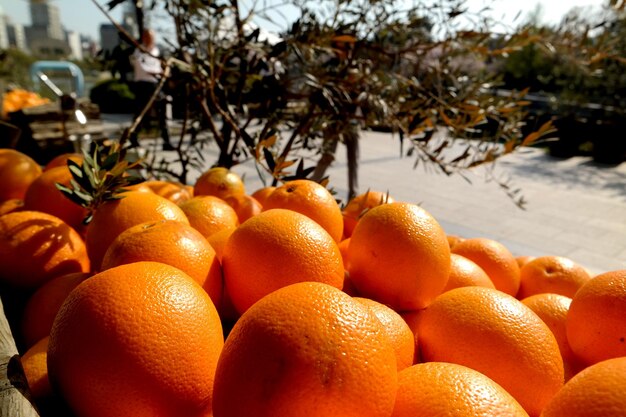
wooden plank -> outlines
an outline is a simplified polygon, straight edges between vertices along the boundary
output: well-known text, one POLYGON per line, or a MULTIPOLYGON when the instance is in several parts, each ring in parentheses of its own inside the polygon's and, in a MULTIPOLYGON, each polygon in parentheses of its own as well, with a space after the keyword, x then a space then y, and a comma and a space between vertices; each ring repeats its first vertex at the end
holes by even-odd
POLYGON ((24 375, 17 348, 8 322, 5 315, 1 298, 0 300, 0 411, 0 416, 23 417, 39 417, 39 414, 29 399, 30 398, 27 381, 24 375))

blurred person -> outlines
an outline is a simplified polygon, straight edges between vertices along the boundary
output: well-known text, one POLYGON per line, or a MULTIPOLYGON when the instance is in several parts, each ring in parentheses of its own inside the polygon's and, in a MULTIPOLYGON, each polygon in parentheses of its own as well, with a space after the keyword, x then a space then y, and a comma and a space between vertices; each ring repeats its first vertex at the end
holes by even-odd
MULTIPOLYGON (((141 44, 143 48, 136 48, 130 58, 133 69, 134 77, 133 90, 136 102, 135 118, 139 116, 149 101, 156 89, 162 75, 163 71, 160 58, 160 52, 155 42, 155 35, 153 30, 149 29, 144 29, 141 38, 141 44)), ((163 141, 163 150, 173 150, 174 148, 170 141, 165 110, 166 102, 165 98, 160 93, 153 105, 163 141)), ((131 146, 138 146, 138 132, 133 132, 130 138, 131 146)), ((149 111, 141 124, 145 127, 149 126, 151 112, 149 111)))

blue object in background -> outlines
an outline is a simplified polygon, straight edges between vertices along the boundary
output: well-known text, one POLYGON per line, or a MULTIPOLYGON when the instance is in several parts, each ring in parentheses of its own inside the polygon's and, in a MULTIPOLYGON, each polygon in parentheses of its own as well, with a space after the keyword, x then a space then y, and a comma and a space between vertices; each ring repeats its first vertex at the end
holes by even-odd
POLYGON ((65 61, 37 61, 30 66, 30 76, 36 90, 39 91, 42 81, 39 76, 39 72, 46 75, 50 78, 55 78, 60 73, 67 73, 72 83, 72 90, 78 98, 84 96, 85 87, 84 76, 81 69, 76 64, 65 61), (55 73, 55 76, 51 76, 51 73, 55 73))

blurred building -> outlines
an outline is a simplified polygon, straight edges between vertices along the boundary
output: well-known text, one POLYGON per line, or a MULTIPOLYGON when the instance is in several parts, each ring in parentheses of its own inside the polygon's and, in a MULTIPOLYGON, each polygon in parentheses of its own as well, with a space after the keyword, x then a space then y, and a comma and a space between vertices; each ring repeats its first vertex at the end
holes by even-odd
POLYGON ((24 51, 28 50, 26 35, 24 26, 20 24, 11 22, 11 20, 6 16, 6 24, 9 42, 9 46, 16 49, 24 51))
POLYGON ((67 42, 63 28, 61 24, 59 8, 47 0, 30 0, 31 25, 26 28, 26 37, 29 48, 33 54, 51 58, 57 58, 69 56, 71 50, 67 42))
POLYGON ((120 39, 118 29, 112 24, 100 24, 100 47, 101 53, 105 56, 110 55, 113 51, 120 43, 120 39))
POLYGON ((7 21, 2 8, 0 6, 0 49, 6 49, 9 47, 9 43, 7 27, 7 21))
POLYGON ((83 60, 83 51, 80 34, 75 31, 66 31, 66 40, 70 50, 70 54, 69 58, 73 60, 83 60))

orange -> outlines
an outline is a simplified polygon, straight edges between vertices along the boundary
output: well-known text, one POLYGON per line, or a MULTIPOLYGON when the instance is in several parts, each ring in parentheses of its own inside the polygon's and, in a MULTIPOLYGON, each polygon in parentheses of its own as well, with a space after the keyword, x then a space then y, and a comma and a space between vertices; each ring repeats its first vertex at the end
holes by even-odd
POLYGON ((496 417, 511 416, 528 417, 527 413, 513 397, 499 385, 483 374, 467 367, 451 363, 432 362, 415 365, 398 373, 398 392, 392 417, 436 417, 441 416, 496 417))
POLYGON ((200 232, 204 237, 208 239, 215 233, 225 229, 231 229, 237 227, 239 224, 238 216, 234 209, 223 200, 217 197, 211 196, 196 196, 180 204, 179 206, 189 220, 190 225, 200 232))
POLYGON ((87 226, 86 237, 86 243, 93 270, 98 271, 107 249, 117 236, 125 230, 135 225, 150 221, 167 220, 174 220, 189 224, 184 212, 177 205, 163 197, 157 195, 151 192, 130 191, 122 194, 122 199, 107 201, 95 210, 91 223, 87 226))
POLYGON ((275 186, 267 186, 256 190, 256 191, 251 194, 251 196, 255 198, 262 206, 264 206, 267 198, 276 188, 275 186))
POLYGON ((55 157, 47 163, 43 169, 45 171, 58 167, 67 167, 67 161, 70 160, 79 164, 83 163, 84 157, 81 153, 64 153, 55 157))
POLYGON ((559 294, 571 298, 581 286, 591 278, 586 269, 569 259, 564 257, 556 256, 543 256, 534 259, 525 264, 520 270, 520 287, 517 296, 519 300, 535 294, 544 293, 550 293, 559 294))
POLYGON ((453 247, 452 252, 465 257, 474 262, 486 272, 497 289, 513 296, 517 294, 520 283, 520 274, 519 267, 515 258, 505 246, 495 240, 484 238, 472 238, 460 242, 453 247))
POLYGON ((450 268, 450 252, 445 233, 441 227, 431 215, 417 205, 406 203, 392 203, 378 206, 371 209, 360 219, 353 233, 348 250, 348 257, 350 261, 350 278, 361 295, 383 303, 398 311, 413 310, 426 307, 444 288, 448 279, 450 268))
POLYGON ((527 306, 541 318, 548 326, 554 335, 558 344, 564 362, 565 380, 569 380, 577 371, 580 366, 576 357, 570 348, 566 332, 566 318, 571 302, 570 298, 557 294, 546 293, 538 294, 522 299, 521 302, 527 306))
POLYGON ((515 258, 518 265, 520 269, 527 263, 531 261, 536 258, 533 256, 519 256, 515 258))
POLYGON ((261 205, 255 198, 251 196, 246 194, 240 195, 231 195, 224 197, 224 201, 230 205, 236 212, 238 217, 239 223, 242 223, 251 217, 260 213, 263 209, 261 205))
POLYGON ((593 278, 583 285, 573 297, 566 321, 567 335, 570 346, 576 355, 588 364, 591 364, 615 357, 626 356, 626 270, 618 270, 604 273, 593 278))
POLYGON ((223 251, 227 241, 236 228, 237 227, 229 227, 212 234, 207 239, 210 245, 212 246, 216 253, 216 255, 221 264, 222 259, 223 251))
POLYGON ((22 210, 24 206, 24 201, 21 199, 10 199, 8 200, 0 201, 0 216, 13 212, 22 210))
POLYGON ((565 385, 554 397, 544 410, 542 417, 595 417, 622 416, 626 415, 626 363, 626 356, 603 361, 588 367, 570 380, 565 385))
POLYGON ((397 389, 397 375, 395 353, 380 323, 369 309, 334 287, 318 282, 303 282, 287 286, 267 295, 243 314, 230 333, 219 360, 215 379, 213 412, 215 417, 340 416, 387 417, 391 414, 397 389))
POLYGON ((273 209, 252 217, 233 232, 225 246, 222 259, 225 287, 237 311, 241 314, 261 298, 269 293, 287 285, 303 281, 316 281, 326 283, 337 288, 342 288, 344 275, 344 270, 340 252, 336 243, 321 226, 306 216, 291 210, 273 209))
POLYGON ((156 262, 137 262, 116 267, 100 273, 85 281, 72 291, 59 312, 52 328, 48 351, 48 370, 51 383, 67 402, 76 415, 88 417, 123 416, 144 417, 189 416, 211 416, 212 392, 216 365, 223 346, 223 335, 220 320, 214 306, 206 292, 186 274, 176 268, 156 262))
POLYGON ((56 276, 74 272, 89 272, 89 261, 85 244, 79 234, 59 218, 45 213, 30 211, 21 211, 0 216, 0 280, 12 286, 28 289, 34 289, 56 276))
POLYGON ((394 202, 394 199, 387 193, 377 191, 369 190, 367 192, 356 196, 348 202, 342 211, 344 226, 343 233, 346 238, 351 236, 358 221, 362 215, 370 209, 379 205, 394 202))
POLYGON ((543 408, 564 384, 563 362, 556 339, 547 325, 529 308, 513 297, 495 289, 480 287, 460 287, 441 294, 419 317, 418 330, 421 356, 423 360, 455 363, 469 367, 484 374, 507 390, 524 408, 531 416, 538 416, 543 408))
POLYGON ((186 273, 207 291, 216 307, 220 305, 222 290, 222 277, 221 266, 214 250, 202 234, 188 224, 170 220, 157 220, 138 224, 127 229, 123 232, 112 242, 104 256, 101 269, 106 270, 120 265, 143 261, 150 261, 159 262, 173 266, 186 273))
POLYGON ((461 242, 466 239, 459 236, 453 235, 447 235, 447 239, 450 247, 451 249, 457 244, 461 242))
POLYGON ((29 349, 24 354, 21 358, 21 362, 30 392, 35 401, 52 396, 52 389, 49 383, 47 365, 47 350, 50 338, 46 336, 35 344, 29 349))
POLYGON ((400 371, 413 365, 415 353, 415 341, 414 336, 409 326, 399 314, 392 309, 382 304, 370 299, 359 297, 354 297, 354 299, 366 306, 371 310, 381 323, 383 328, 388 336, 395 351, 396 355, 397 370, 400 371))
POLYGON ((178 183, 169 181, 155 180, 144 181, 143 184, 151 189, 154 193, 163 197, 177 204, 179 204, 193 197, 192 188, 191 192, 185 185, 178 183))
POLYGON ((30 347, 43 338, 48 336, 52 327, 53 322, 62 304, 72 290, 91 275, 90 273, 77 272, 54 277, 37 289, 28 300, 25 306, 21 321, 21 336, 26 346, 30 347))
POLYGON ((350 238, 347 238, 339 242, 339 247, 344 265, 344 267, 347 271, 349 269, 348 252, 348 250, 350 242, 350 238))
POLYGON ((203 173, 195 182, 193 196, 207 195, 214 196, 221 198, 235 194, 245 194, 245 187, 243 182, 239 175, 223 167, 214 167, 203 173))
POLYGON ((262 209, 267 210, 277 208, 293 210, 307 216, 322 226, 331 236, 336 242, 340 242, 343 231, 343 220, 341 210, 331 193, 323 186, 311 180, 302 179, 286 182, 281 186, 276 188, 267 198, 262 209))
POLYGON ((0 149, 0 187, 0 201, 12 199, 23 199, 27 189, 34 180, 41 175, 42 171, 41 167, 30 157, 18 151, 11 149, 0 149))
POLYGON ((71 188, 70 183, 72 176, 67 166, 59 166, 45 171, 36 179, 31 184, 27 190, 24 199, 24 209, 44 212, 56 216, 64 221, 76 230, 80 232, 85 228, 83 221, 87 214, 87 210, 66 197, 55 185, 58 183, 71 188))
POLYGON ((468 286, 480 286, 490 288, 495 288, 489 276, 474 262, 462 256, 452 253, 450 257, 451 261, 451 268, 450 273, 444 292, 456 288, 468 286))
POLYGON ((417 310, 411 311, 402 312, 401 316, 405 322, 406 322, 414 336, 414 344, 415 348, 414 359, 414 364, 421 362, 421 356, 419 350, 419 336, 418 331, 420 316, 426 310, 417 310))

